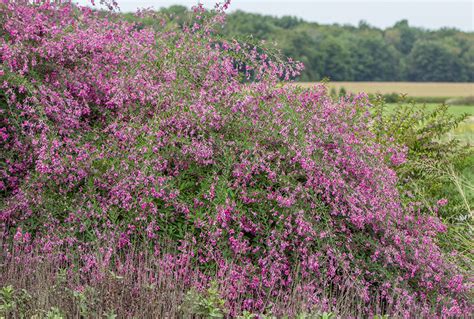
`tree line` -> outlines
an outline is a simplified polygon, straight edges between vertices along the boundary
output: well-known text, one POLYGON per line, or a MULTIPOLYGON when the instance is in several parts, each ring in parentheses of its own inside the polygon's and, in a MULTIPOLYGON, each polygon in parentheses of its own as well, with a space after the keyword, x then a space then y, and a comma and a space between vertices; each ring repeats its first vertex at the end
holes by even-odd
MULTIPOLYGON (((277 17, 239 11, 228 14, 226 25, 222 31, 223 36, 241 38, 251 36, 256 40, 264 40, 267 46, 277 47, 284 55, 305 63, 305 69, 300 78, 301 81, 317 81, 327 78, 333 81, 406 81, 429 82, 474 82, 474 32, 465 32, 451 28, 431 30, 410 26, 407 20, 400 21, 385 29, 376 28, 363 21, 357 26, 333 24, 324 25, 289 16, 277 17)), ((161 12, 171 14, 178 21, 187 14, 188 10, 185 6, 172 6, 161 10, 161 12)), ((143 23, 153 24, 158 22, 149 19, 143 23)))

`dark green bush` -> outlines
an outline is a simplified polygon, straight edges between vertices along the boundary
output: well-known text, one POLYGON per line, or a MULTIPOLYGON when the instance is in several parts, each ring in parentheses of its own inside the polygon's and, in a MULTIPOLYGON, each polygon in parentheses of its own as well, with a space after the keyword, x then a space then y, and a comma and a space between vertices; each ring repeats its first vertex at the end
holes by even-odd
POLYGON ((449 98, 445 97, 409 97, 409 99, 408 100, 415 103, 436 103, 443 104, 449 98))

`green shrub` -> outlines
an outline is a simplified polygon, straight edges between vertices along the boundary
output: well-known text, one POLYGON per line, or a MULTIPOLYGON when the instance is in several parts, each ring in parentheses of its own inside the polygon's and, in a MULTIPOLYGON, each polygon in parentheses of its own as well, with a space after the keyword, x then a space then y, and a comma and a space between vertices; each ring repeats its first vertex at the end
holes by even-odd
POLYGON ((7 318, 12 317, 14 313, 19 314, 20 317, 24 318, 31 314, 31 310, 29 306, 29 303, 32 297, 25 289, 17 290, 11 285, 7 285, 0 289, 0 318, 7 318))
POLYGON ((183 314, 190 317, 197 316, 201 316, 205 318, 224 318, 226 313, 225 306, 225 302, 219 295, 219 290, 216 282, 213 282, 210 288, 206 292, 202 293, 197 292, 195 289, 191 289, 187 294, 181 307, 183 314))
POLYGON ((473 186, 473 180, 466 175, 474 165, 474 149, 463 144, 455 138, 449 138, 445 136, 467 118, 467 114, 455 116, 448 113, 448 106, 441 105, 431 110, 414 103, 402 103, 394 110, 387 110, 384 100, 380 99, 375 102, 374 121, 372 128, 380 143, 393 143, 406 146, 408 154, 407 162, 395 168, 399 177, 399 187, 404 193, 406 202, 416 200, 425 204, 429 214, 442 217, 444 223, 448 225, 447 231, 438 236, 441 245, 447 253, 455 249, 461 254, 456 257, 456 261, 468 269, 473 260, 472 248, 474 244, 473 239, 471 210, 474 205, 473 186))
POLYGON ((347 95, 347 90, 343 87, 342 86, 339 90, 339 96, 342 97, 347 95))
POLYGON ((388 103, 395 103, 399 102, 400 98, 400 95, 397 93, 388 93, 390 94, 385 94, 383 95, 383 99, 388 103))
POLYGON ((370 100, 375 101, 381 98, 387 103, 397 103, 401 102, 408 103, 437 103, 442 104, 446 102, 448 98, 446 97, 418 97, 406 96, 402 94, 393 92, 394 93, 378 94, 369 94, 370 100))

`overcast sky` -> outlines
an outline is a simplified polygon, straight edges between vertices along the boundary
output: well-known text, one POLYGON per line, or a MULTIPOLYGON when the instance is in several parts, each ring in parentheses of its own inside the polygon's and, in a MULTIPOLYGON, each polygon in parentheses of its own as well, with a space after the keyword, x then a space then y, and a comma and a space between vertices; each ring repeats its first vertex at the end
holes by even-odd
MULTIPOLYGON (((233 0, 229 11, 241 10, 277 16, 290 15, 323 24, 329 24, 336 23, 357 25, 360 20, 364 20, 375 26, 384 28, 393 25, 396 21, 407 19, 411 25, 432 29, 437 29, 443 27, 454 27, 467 31, 474 31, 474 0, 360 0, 233 0)), ((152 7, 157 9, 175 4, 181 4, 189 7, 199 2, 197 0, 117 0, 122 11, 134 11, 138 8, 152 7)), ((216 0, 200 0, 204 5, 212 7, 216 0)), ((75 0, 83 4, 89 0, 75 0)))

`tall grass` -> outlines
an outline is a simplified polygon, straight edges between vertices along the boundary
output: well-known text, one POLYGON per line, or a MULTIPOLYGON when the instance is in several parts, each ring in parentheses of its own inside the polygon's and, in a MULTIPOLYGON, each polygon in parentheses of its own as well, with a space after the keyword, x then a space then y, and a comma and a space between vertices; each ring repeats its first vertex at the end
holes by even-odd
MULTIPOLYGON (((160 255, 150 254, 146 250, 138 249, 125 255, 107 256, 115 260, 114 265, 97 269, 93 277, 87 276, 77 269, 80 259, 65 261, 59 263, 43 258, 38 258, 38 252, 18 252, 15 262, 6 263, 2 259, 0 283, 0 315, 6 318, 194 318, 223 318, 229 316, 226 301, 221 297, 220 292, 237 288, 224 280, 219 284, 211 278, 202 277, 194 271, 196 266, 190 263, 178 265, 170 263, 171 255, 165 254, 160 255), (37 260, 26 265, 19 261, 23 258, 30 259, 32 255, 37 260)), ((297 281, 293 283, 291 292, 275 289, 267 311, 259 313, 247 312, 244 307, 236 312, 243 314, 238 318, 319 318, 336 317, 340 318, 365 317, 369 307, 371 315, 388 314, 394 318, 405 316, 420 318, 428 318, 441 310, 432 305, 429 312, 413 302, 403 294, 392 293, 386 296, 374 290, 368 305, 358 293, 358 287, 347 277, 346 282, 336 283, 325 277, 310 282, 297 281), (314 297, 322 302, 308 309, 305 295, 309 293, 308 286, 316 287, 314 297), (387 297, 391 300, 391 305, 386 302, 387 297)), ((249 297, 245 290, 238 290, 236 298, 242 306, 249 297)), ((104 255, 104 251, 92 250, 86 254, 95 255, 99 261, 104 255)), ((231 276, 235 270, 231 264, 220 276, 231 276)))

